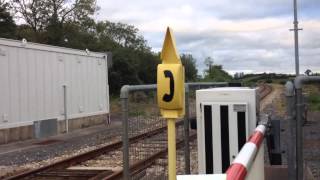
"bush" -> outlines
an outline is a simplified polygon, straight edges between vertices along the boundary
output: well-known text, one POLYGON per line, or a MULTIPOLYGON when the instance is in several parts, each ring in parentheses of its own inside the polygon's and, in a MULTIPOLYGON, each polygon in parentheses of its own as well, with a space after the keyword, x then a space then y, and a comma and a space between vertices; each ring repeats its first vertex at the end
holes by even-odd
POLYGON ((286 80, 282 80, 278 82, 280 83, 278 84, 285 85, 287 81, 286 80))

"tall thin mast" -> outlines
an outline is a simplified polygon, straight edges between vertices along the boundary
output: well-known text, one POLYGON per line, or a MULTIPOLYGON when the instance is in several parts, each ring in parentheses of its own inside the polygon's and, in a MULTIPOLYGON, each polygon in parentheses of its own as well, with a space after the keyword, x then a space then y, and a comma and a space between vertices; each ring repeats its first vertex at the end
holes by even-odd
POLYGON ((294 31, 294 36, 295 52, 295 65, 296 75, 297 77, 300 73, 299 66, 299 51, 298 32, 299 30, 303 30, 298 28, 297 11, 297 0, 294 0, 293 4, 294 6, 294 20, 293 25, 294 23, 294 28, 289 30, 294 31))

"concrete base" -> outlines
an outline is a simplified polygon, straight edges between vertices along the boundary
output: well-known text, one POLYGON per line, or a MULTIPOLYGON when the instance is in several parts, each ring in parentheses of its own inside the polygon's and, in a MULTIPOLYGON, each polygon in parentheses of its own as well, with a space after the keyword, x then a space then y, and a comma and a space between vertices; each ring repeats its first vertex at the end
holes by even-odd
MULTIPOLYGON (((104 115, 99 115, 84 117, 79 118, 71 119, 68 120, 69 132, 71 132, 74 130, 88 127, 105 123, 109 122, 108 121, 108 114, 102 114, 104 115)), ((66 125, 65 120, 61 120, 63 121, 58 121, 58 133, 62 133, 66 132, 66 125)))
MULTIPOLYGON (((33 125, 29 125, 27 126, 23 126, 5 129, 0 129, 0 144, 5 144, 18 141, 21 141, 34 138, 34 132, 33 125)), ((74 130, 102 124, 108 122, 108 114, 103 114, 101 115, 97 115, 91 116, 72 119, 69 119, 69 132, 73 131, 74 130)), ((66 132, 66 127, 65 120, 61 120, 63 121, 58 121, 58 133, 62 133, 66 132)))
POLYGON ((30 139, 33 138, 33 125, 27 125, 29 126, 14 127, 16 128, 1 129, 0 132, 0 144, 4 144, 17 141, 30 139))

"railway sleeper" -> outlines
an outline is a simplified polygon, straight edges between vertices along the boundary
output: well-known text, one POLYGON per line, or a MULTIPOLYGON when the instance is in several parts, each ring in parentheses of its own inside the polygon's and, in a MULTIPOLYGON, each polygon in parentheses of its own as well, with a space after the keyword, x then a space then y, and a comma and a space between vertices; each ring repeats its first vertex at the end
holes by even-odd
POLYGON ((58 170, 50 171, 40 172, 36 174, 36 177, 45 177, 45 179, 87 179, 95 176, 98 174, 103 173, 101 172, 110 173, 111 175, 112 171, 110 170, 93 170, 89 169, 73 170, 66 169, 62 170, 58 170))

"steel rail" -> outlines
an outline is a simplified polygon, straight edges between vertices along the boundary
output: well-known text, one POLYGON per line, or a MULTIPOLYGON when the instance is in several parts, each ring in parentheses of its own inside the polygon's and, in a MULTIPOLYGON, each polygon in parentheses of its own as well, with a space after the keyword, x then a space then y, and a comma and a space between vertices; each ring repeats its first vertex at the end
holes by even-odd
POLYGON ((260 91, 260 100, 262 100, 271 93, 273 89, 272 86, 268 85, 263 84, 265 85, 261 86, 264 88, 261 90, 260 91))
MULTIPOLYGON (((168 148, 164 148, 163 150, 159 151, 145 159, 139 161, 130 166, 130 174, 131 176, 137 174, 141 172, 151 165, 155 163, 156 160, 167 155, 168 148)), ((123 175, 123 169, 106 176, 106 173, 102 173, 90 179, 91 180, 102 180, 100 179, 107 180, 112 180, 121 179, 121 178, 123 175)), ((183 147, 184 143, 184 141, 183 139, 179 139, 176 144, 177 148, 179 148, 183 147)), ((197 136, 196 133, 194 133, 188 137, 192 140, 196 139, 197 136)))
MULTIPOLYGON (((19 179, 36 176, 39 174, 39 176, 49 176, 50 172, 53 175, 58 173, 55 173, 48 170, 53 169, 55 172, 55 170, 59 170, 64 169, 73 165, 81 163, 99 156, 106 153, 110 152, 116 149, 118 149, 122 147, 122 141, 120 140, 111 144, 95 149, 91 151, 87 152, 58 161, 54 163, 43 166, 42 167, 23 172, 16 175, 5 178, 5 180, 12 180, 19 179), (42 173, 42 172, 46 172, 47 173, 42 173)), ((148 132, 137 135, 130 138, 129 139, 130 144, 136 143, 140 140, 159 134, 165 131, 166 130, 166 126, 165 126, 153 130, 148 132)), ((178 122, 177 121, 177 126, 179 126, 183 125, 183 121, 182 120, 178 122)), ((76 176, 76 174, 70 172, 70 176, 76 176)), ((79 172, 79 176, 81 176, 82 172, 79 172)), ((106 173, 110 174, 110 171, 106 173)))

